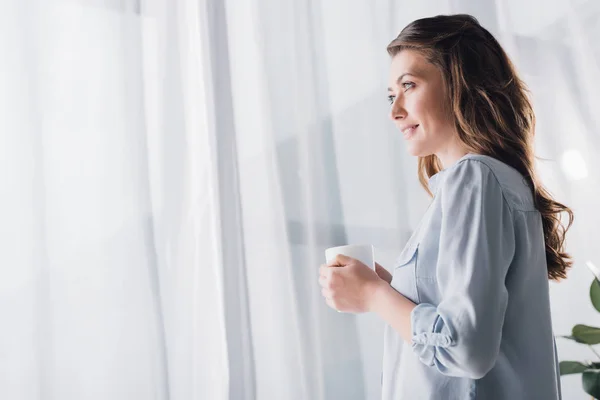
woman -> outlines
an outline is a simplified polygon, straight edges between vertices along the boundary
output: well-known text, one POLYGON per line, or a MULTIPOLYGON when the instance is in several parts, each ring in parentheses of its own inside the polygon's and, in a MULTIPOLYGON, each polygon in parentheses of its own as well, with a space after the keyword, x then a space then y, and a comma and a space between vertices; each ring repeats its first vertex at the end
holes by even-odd
POLYGON ((565 234, 574 219, 571 210, 553 199, 540 183, 535 173, 533 144, 534 114, 523 83, 518 77, 509 59, 494 37, 470 15, 453 15, 421 19, 410 23, 386 49, 392 57, 389 94, 391 119, 402 133, 411 154, 419 159, 419 179, 433 199, 423 218, 394 265, 392 276, 378 264, 375 272, 355 259, 342 256, 320 268, 322 292, 329 306, 344 312, 376 312, 386 323, 382 383, 383 399, 487 399, 560 399, 558 367, 550 313, 548 279, 563 279, 572 262, 564 249, 565 234), (563 211, 569 216, 568 226, 564 227, 559 218, 563 211))

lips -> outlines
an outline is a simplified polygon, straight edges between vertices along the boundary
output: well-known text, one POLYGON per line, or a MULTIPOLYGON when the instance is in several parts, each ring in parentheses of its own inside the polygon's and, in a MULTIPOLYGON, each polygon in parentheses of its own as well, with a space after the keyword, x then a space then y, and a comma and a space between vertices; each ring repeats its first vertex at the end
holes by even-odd
POLYGON ((411 125, 401 129, 405 139, 409 139, 413 135, 417 128, 418 128, 419 124, 414 124, 416 125, 411 125))

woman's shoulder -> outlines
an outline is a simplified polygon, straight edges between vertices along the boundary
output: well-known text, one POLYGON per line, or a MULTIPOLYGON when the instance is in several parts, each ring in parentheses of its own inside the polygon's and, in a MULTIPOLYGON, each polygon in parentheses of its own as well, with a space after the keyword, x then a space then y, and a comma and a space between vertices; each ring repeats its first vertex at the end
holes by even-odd
POLYGON ((521 173, 514 168, 503 162, 490 156, 477 154, 467 154, 460 159, 446 171, 445 184, 456 185, 498 185, 502 191, 502 193, 508 204, 512 209, 524 211, 535 211, 533 200, 532 192, 526 180, 521 173))

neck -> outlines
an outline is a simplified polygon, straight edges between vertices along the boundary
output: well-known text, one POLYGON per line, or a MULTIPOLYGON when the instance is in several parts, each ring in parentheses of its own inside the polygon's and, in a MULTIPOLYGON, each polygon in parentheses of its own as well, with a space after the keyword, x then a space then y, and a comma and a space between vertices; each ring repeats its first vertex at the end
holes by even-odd
POLYGON ((442 164, 444 170, 445 169, 457 162, 457 161, 470 152, 461 147, 455 147, 457 148, 446 149, 446 151, 442 151, 435 153, 438 158, 442 164))

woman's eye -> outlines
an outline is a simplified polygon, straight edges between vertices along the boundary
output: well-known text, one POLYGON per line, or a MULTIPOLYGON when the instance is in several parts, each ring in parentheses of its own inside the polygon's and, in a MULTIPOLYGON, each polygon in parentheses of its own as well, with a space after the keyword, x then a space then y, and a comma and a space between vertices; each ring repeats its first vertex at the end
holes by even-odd
MULTIPOLYGON (((411 88, 415 86, 416 85, 412 82, 405 82, 400 84, 400 86, 406 91, 411 88)), ((396 96, 390 94, 387 98, 390 105, 394 103, 396 96)))

